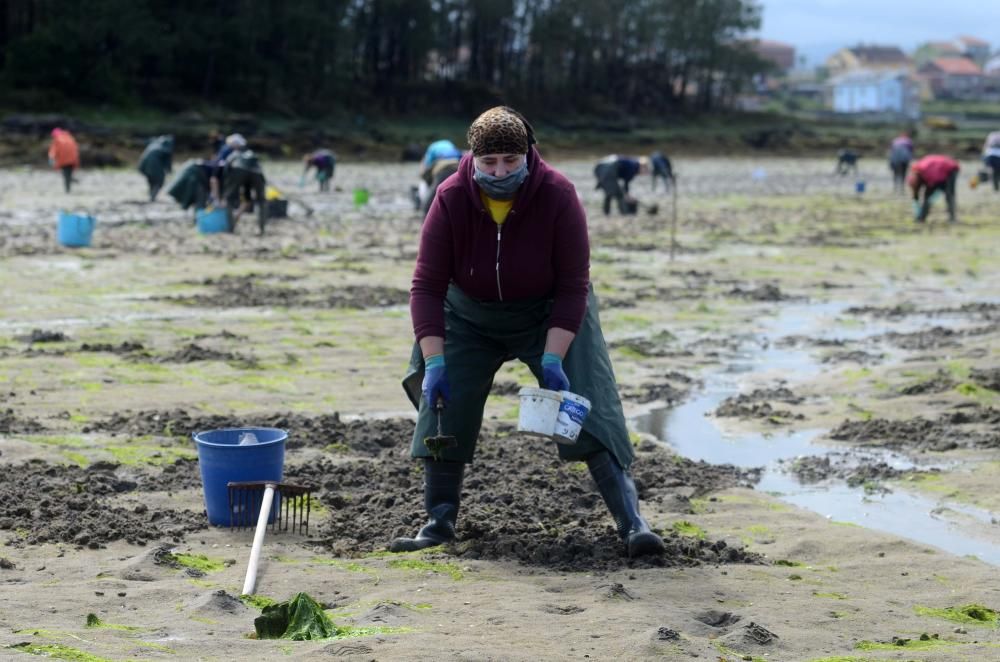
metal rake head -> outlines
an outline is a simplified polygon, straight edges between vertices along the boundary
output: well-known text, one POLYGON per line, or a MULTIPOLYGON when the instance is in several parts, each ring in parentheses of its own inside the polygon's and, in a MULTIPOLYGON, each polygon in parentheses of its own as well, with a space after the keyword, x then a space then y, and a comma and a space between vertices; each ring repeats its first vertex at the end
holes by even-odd
POLYGON ((309 517, 311 509, 311 495, 313 487, 268 481, 249 481, 227 483, 230 518, 230 528, 239 530, 256 527, 258 518, 266 487, 272 484, 276 490, 269 517, 270 527, 273 532, 288 531, 290 525, 292 532, 308 534, 309 517))

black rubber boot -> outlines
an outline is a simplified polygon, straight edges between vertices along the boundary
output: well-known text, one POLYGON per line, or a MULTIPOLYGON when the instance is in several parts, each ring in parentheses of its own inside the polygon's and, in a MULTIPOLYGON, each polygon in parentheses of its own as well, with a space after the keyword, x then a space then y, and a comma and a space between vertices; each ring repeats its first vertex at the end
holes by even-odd
POLYGON ((607 451, 601 451, 586 458, 588 468, 598 487, 600 493, 616 522, 618 533, 626 545, 629 557, 635 557, 651 554, 661 554, 665 552, 665 547, 662 539, 650 530, 648 523, 639 514, 638 498, 634 482, 629 475, 607 451))
POLYGON ((455 531, 460 502, 460 495, 465 463, 438 461, 425 457, 424 465, 425 469, 424 488, 425 508, 429 516, 429 522, 422 527, 414 538, 395 538, 390 545, 389 551, 394 552, 416 551, 451 541, 455 538, 455 531))

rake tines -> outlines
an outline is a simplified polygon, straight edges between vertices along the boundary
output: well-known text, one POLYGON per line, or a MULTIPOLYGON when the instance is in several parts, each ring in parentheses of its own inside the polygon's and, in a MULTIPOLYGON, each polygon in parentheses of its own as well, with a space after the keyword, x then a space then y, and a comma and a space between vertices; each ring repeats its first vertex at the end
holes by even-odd
POLYGON ((271 531, 288 531, 290 525, 292 532, 308 534, 309 517, 311 509, 311 497, 312 487, 285 483, 265 481, 249 481, 227 483, 231 528, 239 530, 256 527, 266 487, 272 485, 277 495, 272 503, 269 516, 271 531))

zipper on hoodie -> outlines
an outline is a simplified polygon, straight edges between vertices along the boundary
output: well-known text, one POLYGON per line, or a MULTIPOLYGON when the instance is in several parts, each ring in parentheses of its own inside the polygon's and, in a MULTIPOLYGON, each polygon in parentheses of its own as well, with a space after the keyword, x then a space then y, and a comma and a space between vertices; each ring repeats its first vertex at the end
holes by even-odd
POLYGON ((497 225, 497 239, 496 262, 496 280, 499 300, 503 302, 500 273, 500 259, 501 243, 502 225, 497 225))
MULTIPOLYGON (((497 224, 497 240, 496 263, 496 276, 498 295, 500 301, 503 301, 501 282, 500 266, 501 244, 501 239, 503 224, 497 224)), ((507 218, 508 222, 515 213, 515 210, 511 209, 508 213, 507 218)))

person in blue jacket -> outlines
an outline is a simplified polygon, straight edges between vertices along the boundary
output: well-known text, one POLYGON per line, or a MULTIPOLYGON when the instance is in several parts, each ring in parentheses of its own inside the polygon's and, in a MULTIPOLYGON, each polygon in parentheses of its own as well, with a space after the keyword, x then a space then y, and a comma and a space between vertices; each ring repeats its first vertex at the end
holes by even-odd
POLYGON ((457 171, 463 152, 448 140, 439 140, 430 144, 421 159, 420 174, 421 184, 412 193, 415 208, 422 211, 426 214, 435 195, 438 187, 446 179, 457 171))
POLYGON ((649 172, 649 163, 647 158, 614 155, 610 155, 601 160, 594 169, 594 173, 597 180, 597 188, 603 190, 604 194, 603 209, 605 215, 610 215, 610 206, 613 199, 617 201, 618 210, 621 214, 634 213, 627 209, 626 200, 630 182, 639 174, 649 172))

